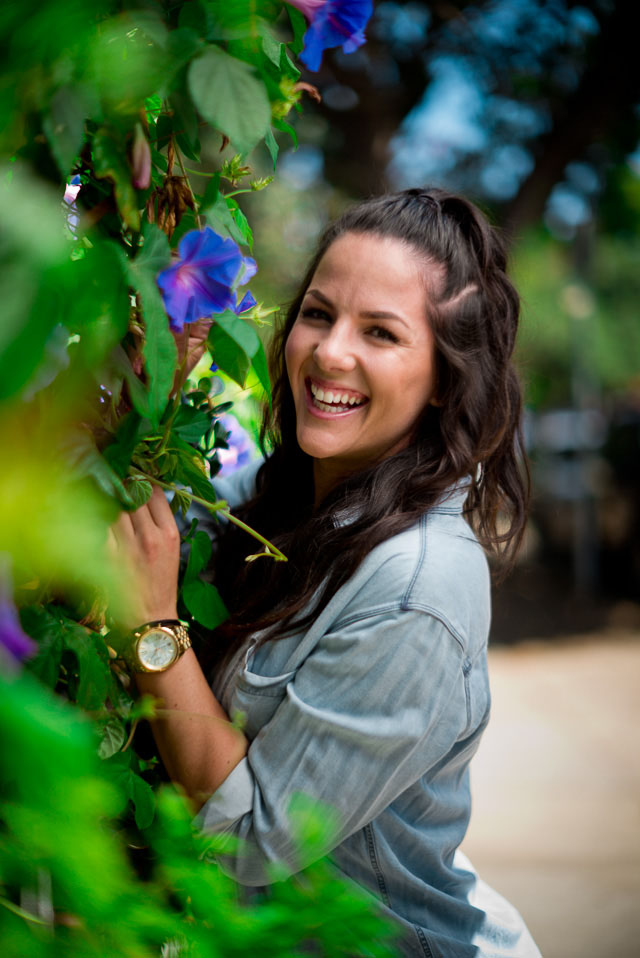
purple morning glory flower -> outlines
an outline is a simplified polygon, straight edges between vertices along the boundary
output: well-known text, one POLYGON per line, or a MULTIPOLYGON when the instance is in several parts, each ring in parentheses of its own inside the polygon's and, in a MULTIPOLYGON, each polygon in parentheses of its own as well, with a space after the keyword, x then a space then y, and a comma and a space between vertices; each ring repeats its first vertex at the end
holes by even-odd
POLYGON ((363 31, 373 12, 373 0, 288 0, 291 4, 300 10, 311 23, 304 36, 304 49, 299 58, 311 71, 316 71, 320 68, 324 49, 341 46, 345 53, 353 52, 366 41, 363 31))
POLYGON ((251 462, 256 456, 255 446, 249 434, 237 421, 234 417, 228 414, 223 414, 218 420, 229 434, 226 439, 229 449, 217 449, 217 456, 221 466, 219 474, 227 476, 251 462))
POLYGON ((161 291, 172 330, 181 332, 184 325, 229 309, 235 311, 237 304, 235 286, 245 284, 257 272, 257 265, 253 259, 243 256, 235 242, 230 239, 224 239, 207 226, 203 231, 195 230, 184 235, 179 245, 179 260, 158 275, 157 283, 161 291))
POLYGON ((34 654, 37 650, 37 644, 28 636, 24 632, 20 624, 17 612, 12 600, 8 584, 0 568, 0 657, 13 666, 34 654))

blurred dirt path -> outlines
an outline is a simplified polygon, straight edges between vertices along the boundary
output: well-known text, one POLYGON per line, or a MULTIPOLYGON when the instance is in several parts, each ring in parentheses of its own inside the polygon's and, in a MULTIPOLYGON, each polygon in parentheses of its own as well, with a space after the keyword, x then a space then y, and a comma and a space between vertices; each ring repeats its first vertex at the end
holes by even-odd
POLYGON ((640 631, 607 631, 596 635, 492 648, 490 662, 493 701, 492 718, 472 767, 473 813, 469 833, 463 848, 482 876, 521 910, 545 958, 640 958, 640 631))

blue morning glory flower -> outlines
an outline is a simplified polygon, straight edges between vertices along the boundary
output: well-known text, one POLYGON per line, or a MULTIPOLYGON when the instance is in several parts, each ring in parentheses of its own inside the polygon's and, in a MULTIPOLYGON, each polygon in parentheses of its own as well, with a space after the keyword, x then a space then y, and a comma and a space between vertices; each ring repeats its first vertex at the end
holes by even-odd
POLYGON ((9 587, 4 576, 0 575, 0 661, 13 666, 34 654, 37 650, 37 644, 28 636, 24 632, 21 627, 17 612, 12 600, 9 587))
POLYGON ((363 30, 372 14, 373 8, 373 0, 288 0, 291 4, 299 9, 311 23, 304 36, 304 49, 299 58, 311 71, 316 71, 320 68, 324 49, 340 46, 346 54, 353 52, 366 41, 363 30))
POLYGON ((227 432, 226 441, 229 449, 216 449, 217 456, 221 466, 219 475, 227 476, 249 463, 257 457, 256 446, 249 434, 231 414, 223 414, 218 420, 227 432))
POLYGON ((178 332, 182 331, 184 325, 229 309, 235 312, 237 307, 236 286, 245 284, 257 271, 255 260, 243 256, 234 240, 222 238, 208 226, 204 230, 194 230, 184 235, 179 245, 179 259, 158 275, 157 280, 172 329, 178 332))
POLYGON ((237 315, 241 314, 257 305, 257 302, 251 292, 247 291, 243 297, 238 303, 234 310, 237 315))

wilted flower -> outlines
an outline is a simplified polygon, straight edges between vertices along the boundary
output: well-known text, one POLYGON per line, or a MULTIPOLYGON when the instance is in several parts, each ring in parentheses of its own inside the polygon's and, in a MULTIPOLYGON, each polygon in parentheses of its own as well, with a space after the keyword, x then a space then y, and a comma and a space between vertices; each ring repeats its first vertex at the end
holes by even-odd
POLYGON ((164 179, 162 185, 154 190, 147 199, 146 208, 147 219, 151 223, 156 223, 170 238, 179 224, 183 215, 187 208, 194 209, 193 195, 186 179, 181 176, 168 175, 164 179))
POLYGON ((221 467, 219 475, 229 475, 256 458, 256 447, 249 434, 237 421, 234 417, 228 414, 224 414, 218 420, 227 431, 228 435, 226 440, 229 448, 216 450, 221 467))
POLYGON ((310 25, 304 36, 304 49, 300 56, 301 61, 312 71, 317 71, 320 67, 324 50, 341 45, 345 53, 353 52, 366 41, 363 31, 373 11, 373 0, 288 0, 291 4, 299 9, 310 21, 310 25))
POLYGON ((149 143, 140 123, 136 123, 134 131, 134 135, 130 158, 130 162, 132 173, 132 185, 137 189, 148 189, 151 179, 151 155, 149 143))
POLYGON ((8 576, 3 567, 6 563, 0 563, 0 658, 8 661, 9 665, 13 665, 33 655, 37 649, 37 644, 28 636, 24 632, 20 624, 17 612, 11 597, 8 576))
POLYGON ((172 330, 181 332, 184 325, 229 309, 235 312, 239 309, 235 287, 246 283, 258 271, 254 259, 243 256, 237 245, 231 239, 224 239, 208 227, 201 231, 194 230, 185 235, 179 245, 179 260, 158 275, 157 282, 162 294, 172 330))

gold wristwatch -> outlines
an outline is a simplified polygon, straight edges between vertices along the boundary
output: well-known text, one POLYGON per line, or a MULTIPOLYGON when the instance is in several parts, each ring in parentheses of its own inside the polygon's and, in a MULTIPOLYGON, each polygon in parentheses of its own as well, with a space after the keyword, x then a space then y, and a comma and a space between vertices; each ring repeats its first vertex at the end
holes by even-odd
POLYGON ((159 673, 168 669, 192 645, 188 631, 184 623, 176 619, 146 622, 133 632, 131 642, 122 656, 131 671, 145 673, 159 673))

